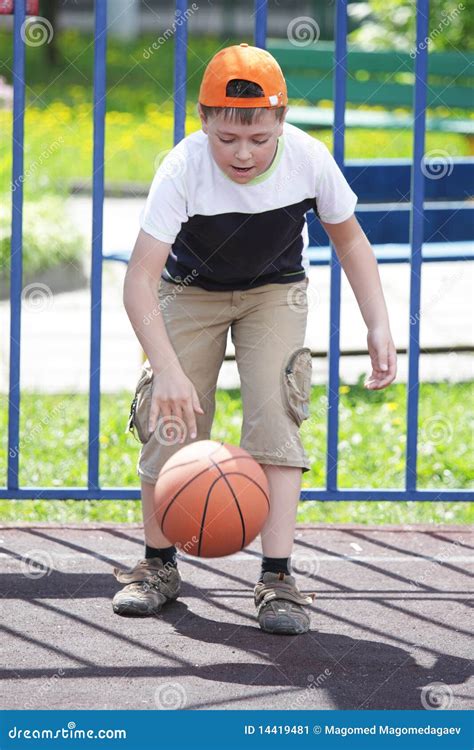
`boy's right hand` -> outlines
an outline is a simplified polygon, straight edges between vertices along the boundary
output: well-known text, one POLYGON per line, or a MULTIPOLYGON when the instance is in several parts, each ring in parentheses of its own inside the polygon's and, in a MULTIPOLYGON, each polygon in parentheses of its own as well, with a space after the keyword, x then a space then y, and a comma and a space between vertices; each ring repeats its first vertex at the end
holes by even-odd
POLYGON ((154 373, 148 429, 150 433, 154 432, 158 425, 161 429, 159 431, 164 441, 171 439, 169 433, 175 434, 177 426, 180 434, 179 442, 173 439, 173 443, 178 442, 183 444, 187 432, 193 440, 197 434, 195 413, 204 414, 199 401, 194 385, 181 369, 168 368, 162 372, 154 373))

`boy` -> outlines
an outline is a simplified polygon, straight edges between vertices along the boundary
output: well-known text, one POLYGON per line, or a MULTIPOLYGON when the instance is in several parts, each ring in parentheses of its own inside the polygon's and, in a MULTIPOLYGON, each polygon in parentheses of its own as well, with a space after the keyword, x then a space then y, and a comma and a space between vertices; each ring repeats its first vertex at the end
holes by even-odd
POLYGON ((262 466, 270 486, 270 513, 261 534, 263 555, 260 578, 253 591, 259 625, 266 633, 301 634, 311 627, 306 607, 312 600, 298 591, 290 564, 302 473, 311 469, 299 436, 299 426, 308 416, 311 376, 311 352, 304 346, 307 312, 308 261, 304 254, 308 241, 305 213, 313 207, 336 248, 367 325, 372 374, 366 381, 366 388, 385 388, 396 374, 396 355, 374 254, 353 213, 357 199, 324 144, 285 122, 287 99, 286 84, 280 67, 268 52, 242 43, 219 51, 210 62, 202 80, 198 108, 203 129, 183 139, 165 158, 154 178, 141 219, 141 229, 129 264, 124 285, 124 305, 137 336, 148 357, 131 411, 131 422, 143 442, 137 466, 141 481, 146 556, 131 571, 114 570, 117 579, 126 586, 113 597, 114 612, 126 616, 155 616, 166 602, 178 597, 180 586, 175 547, 162 535, 153 515, 153 488, 162 465, 185 442, 209 438, 213 420, 216 380, 225 354, 227 334, 230 328, 241 382, 243 417, 241 444, 262 466))

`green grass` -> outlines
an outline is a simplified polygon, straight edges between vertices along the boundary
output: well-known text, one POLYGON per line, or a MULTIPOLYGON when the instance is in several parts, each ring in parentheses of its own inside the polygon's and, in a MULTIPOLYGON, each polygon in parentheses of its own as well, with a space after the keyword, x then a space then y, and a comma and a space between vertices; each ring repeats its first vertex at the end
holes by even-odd
MULTIPOLYGON (((396 384, 386 391, 370 392, 360 386, 341 386, 339 453, 339 487, 402 488, 404 479, 406 389, 403 384, 396 384)), ((20 486, 84 486, 87 478, 87 396, 81 394, 43 395, 24 393, 22 397, 20 477, 20 486)), ((473 383, 421 385, 420 395, 418 472, 420 488, 449 489, 472 487, 472 441, 474 422, 472 403, 473 383)), ((301 504, 298 522, 406 523, 425 522, 472 523, 473 507, 466 503, 354 502, 309 502, 301 504)), ((102 395, 100 483, 104 487, 120 486, 139 487, 136 467, 139 445, 125 430, 129 407, 130 393, 102 395)), ((141 513, 139 501, 0 501, 0 522, 31 521, 70 522, 87 521, 141 522, 141 513)), ((303 487, 323 487, 325 480, 326 404, 324 387, 318 386, 312 390, 311 418, 303 423, 302 438, 311 460, 312 470, 303 475, 303 487)), ((235 444, 239 443, 242 414, 239 390, 218 391, 216 416, 211 437, 235 444)), ((6 463, 7 407, 5 395, 0 405, 0 431, 2 442, 0 481, 6 485, 6 463)))

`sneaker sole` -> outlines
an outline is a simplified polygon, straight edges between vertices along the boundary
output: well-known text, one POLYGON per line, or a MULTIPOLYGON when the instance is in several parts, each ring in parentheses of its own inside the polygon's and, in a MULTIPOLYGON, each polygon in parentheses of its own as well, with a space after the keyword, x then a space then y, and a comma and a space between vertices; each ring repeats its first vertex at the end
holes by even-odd
POLYGON ((310 626, 283 624, 276 623, 272 625, 267 625, 259 624, 262 631, 270 634, 287 635, 300 635, 305 633, 310 630, 310 626))
POLYGON ((113 604, 113 610, 115 614, 125 617, 150 617, 159 614, 164 606, 171 601, 175 601, 178 597, 178 593, 176 596, 170 597, 158 607, 150 608, 143 602, 132 600, 130 600, 121 604, 113 604))
POLYGON ((151 610, 147 608, 141 606, 137 604, 126 604, 128 605, 113 606, 114 613, 120 616, 125 617, 133 617, 137 618, 142 617, 149 617, 160 613, 162 608, 151 610))
POLYGON ((291 635, 298 635, 308 632, 310 628, 310 619, 303 615, 300 620, 295 617, 286 617, 283 615, 273 616, 269 613, 260 617, 259 622, 260 628, 264 631, 272 634, 291 635))

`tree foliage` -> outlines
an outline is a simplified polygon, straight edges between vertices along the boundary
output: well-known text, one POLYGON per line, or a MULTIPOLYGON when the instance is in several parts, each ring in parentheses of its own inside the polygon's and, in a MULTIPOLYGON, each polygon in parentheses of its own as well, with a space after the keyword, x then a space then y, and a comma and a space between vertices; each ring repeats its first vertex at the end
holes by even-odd
MULTIPOLYGON (((351 33, 350 41, 362 46, 368 50, 383 49, 394 49, 408 52, 416 46, 416 0, 369 0, 368 2, 354 3, 349 6, 349 12, 354 20, 361 22, 361 26, 351 33)), ((474 30, 474 0, 430 0, 430 5, 428 33, 430 51, 443 51, 468 50, 473 48, 474 30)))

